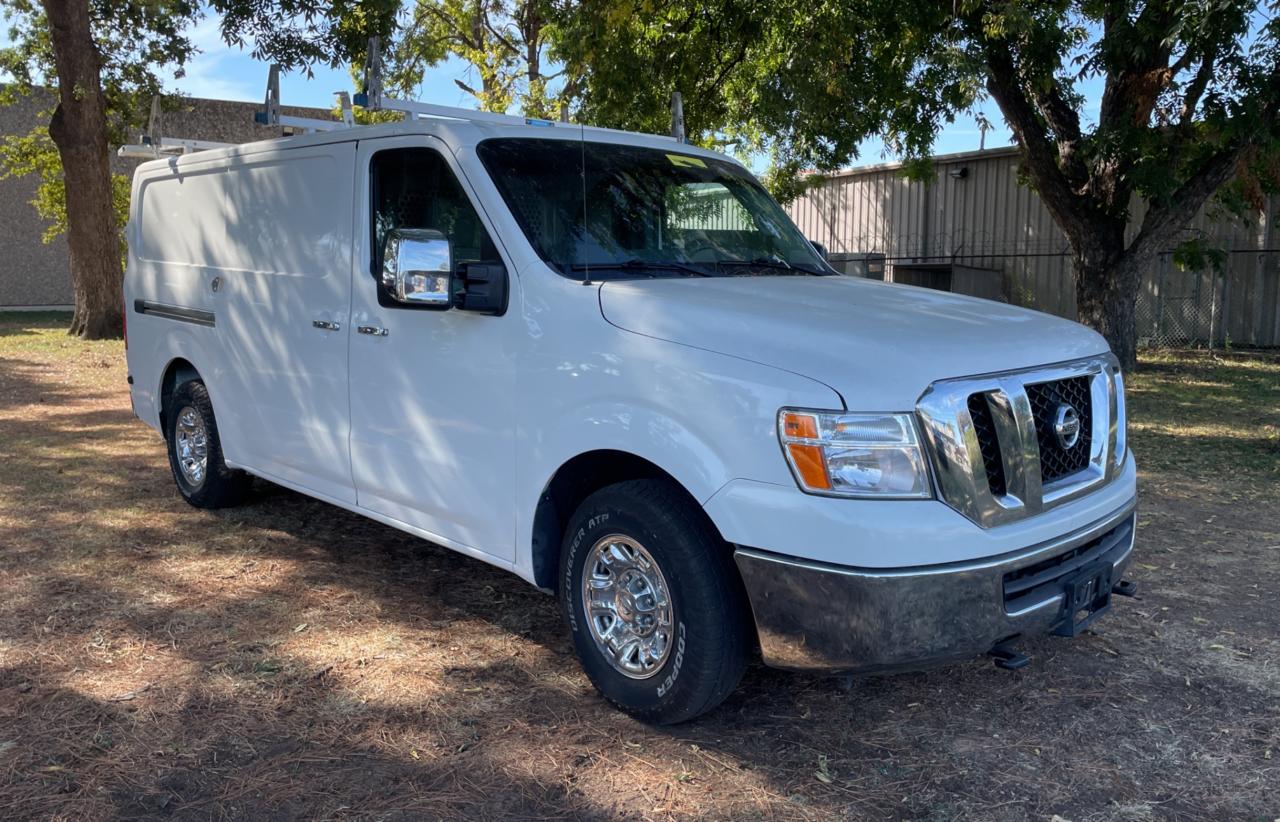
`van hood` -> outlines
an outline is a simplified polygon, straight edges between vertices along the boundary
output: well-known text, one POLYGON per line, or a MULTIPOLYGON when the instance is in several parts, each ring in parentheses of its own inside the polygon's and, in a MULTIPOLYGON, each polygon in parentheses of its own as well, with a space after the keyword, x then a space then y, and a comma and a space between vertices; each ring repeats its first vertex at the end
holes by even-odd
POLYGON ((631 332, 733 356, 798 373, 826 384, 842 395, 850 411, 910 411, 927 386, 937 380, 1035 367, 1104 353, 1109 349, 1103 337, 1080 324, 1011 305, 922 288, 882 283, 849 276, 786 276, 660 279, 605 282, 600 289, 601 310, 607 322, 631 332))

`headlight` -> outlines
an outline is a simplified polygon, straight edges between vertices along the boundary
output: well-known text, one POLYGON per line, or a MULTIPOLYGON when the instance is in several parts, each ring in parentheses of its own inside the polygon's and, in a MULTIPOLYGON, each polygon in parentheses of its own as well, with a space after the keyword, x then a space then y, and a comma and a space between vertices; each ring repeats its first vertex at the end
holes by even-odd
POLYGON ((785 454, 800 487, 809 493, 853 497, 903 498, 928 498, 932 496, 926 467, 912 414, 854 414, 793 409, 781 409, 778 419, 779 436, 785 454))

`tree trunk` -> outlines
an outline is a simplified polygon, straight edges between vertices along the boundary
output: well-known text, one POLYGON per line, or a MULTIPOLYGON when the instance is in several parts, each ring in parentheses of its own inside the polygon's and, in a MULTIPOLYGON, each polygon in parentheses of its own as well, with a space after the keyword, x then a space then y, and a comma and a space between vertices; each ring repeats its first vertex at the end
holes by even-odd
POLYGON ((119 238, 115 222, 108 151, 106 106, 100 80, 100 58, 91 34, 88 2, 71 0, 42 0, 51 31, 59 89, 59 101, 48 130, 60 154, 65 181, 69 255, 75 303, 71 333, 89 339, 119 338, 122 333, 122 270, 119 238))
POLYGON ((1151 261, 1135 249, 1125 250, 1122 225, 1118 231, 1101 227, 1089 238, 1094 241, 1087 247, 1077 247, 1072 259, 1075 282, 1078 320, 1102 334, 1126 371, 1136 367, 1136 304, 1142 269, 1151 261))

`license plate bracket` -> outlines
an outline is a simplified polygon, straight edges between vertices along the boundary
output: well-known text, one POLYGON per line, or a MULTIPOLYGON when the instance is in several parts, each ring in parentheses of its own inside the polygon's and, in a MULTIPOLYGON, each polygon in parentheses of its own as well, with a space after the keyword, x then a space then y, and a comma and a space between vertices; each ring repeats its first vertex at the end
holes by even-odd
POLYGON ((1098 561, 1085 566, 1064 580, 1064 596, 1063 617, 1052 632, 1058 636, 1075 637, 1087 629, 1092 622, 1108 610, 1111 605, 1113 565, 1110 561, 1098 561))

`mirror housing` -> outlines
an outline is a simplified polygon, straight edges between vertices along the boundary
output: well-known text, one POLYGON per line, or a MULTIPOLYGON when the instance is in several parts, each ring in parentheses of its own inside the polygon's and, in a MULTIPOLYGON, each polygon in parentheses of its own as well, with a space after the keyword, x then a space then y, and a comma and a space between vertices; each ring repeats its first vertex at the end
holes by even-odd
POLYGON ((453 306, 453 260, 451 244, 447 237, 439 231, 424 229, 393 229, 387 233, 383 249, 381 283, 386 293, 397 302, 415 306, 445 310, 453 306))
POLYGON ((825 261, 829 260, 829 253, 827 248, 822 244, 812 240, 808 240, 810 244, 821 257, 825 261))
POLYGON ((390 300, 407 306, 437 310, 458 309, 494 315, 505 314, 508 298, 509 276, 502 262, 463 262, 454 267, 451 242, 442 232, 428 229, 395 229, 388 232, 384 244, 381 281, 383 291, 390 300))
POLYGON ((464 262, 459 267, 463 286, 454 304, 460 309, 495 315, 503 314, 506 310, 508 289, 508 276, 505 266, 499 262, 464 262))

